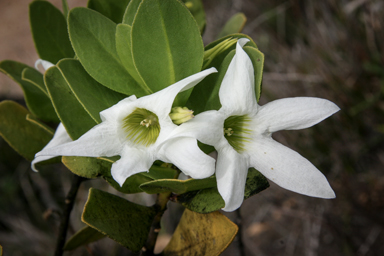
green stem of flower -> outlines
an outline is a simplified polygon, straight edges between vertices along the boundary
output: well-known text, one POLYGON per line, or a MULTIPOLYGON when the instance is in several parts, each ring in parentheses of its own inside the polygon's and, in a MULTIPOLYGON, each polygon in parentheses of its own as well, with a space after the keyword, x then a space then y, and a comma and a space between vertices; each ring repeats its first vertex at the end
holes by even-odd
POLYGON ((66 238, 69 222, 70 214, 72 210, 77 192, 81 182, 85 180, 86 179, 79 176, 75 175, 74 175, 72 179, 71 187, 65 199, 65 204, 63 213, 61 216, 61 221, 59 229, 59 233, 57 239, 55 254, 55 256, 59 256, 63 255, 63 248, 65 244, 66 238))
POLYGON ((147 241, 141 252, 140 256, 150 256, 155 255, 154 250, 157 238, 159 233, 161 229, 160 222, 162 217, 164 213, 167 208, 167 203, 168 203, 171 192, 164 192, 166 193, 161 193, 157 195, 156 203, 153 207, 156 209, 157 213, 154 218, 151 226, 147 241))
MULTIPOLYGON (((158 194, 157 195, 156 202, 154 206, 153 206, 155 209, 157 213, 154 218, 152 223, 148 237, 145 245, 142 249, 140 255, 141 256, 151 256, 155 255, 154 250, 157 238, 161 228, 160 222, 163 215, 167 208, 167 204, 169 200, 172 193, 173 192, 166 192, 158 194)), ((177 179, 181 171, 177 169, 177 172, 174 178, 177 179)))

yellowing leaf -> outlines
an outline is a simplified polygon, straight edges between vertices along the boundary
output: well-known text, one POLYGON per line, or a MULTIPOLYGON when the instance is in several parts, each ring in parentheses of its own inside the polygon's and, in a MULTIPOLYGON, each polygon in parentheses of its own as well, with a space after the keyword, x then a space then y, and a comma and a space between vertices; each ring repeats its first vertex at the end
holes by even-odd
POLYGON ((186 209, 182 217, 176 230, 173 235, 171 240, 164 251, 164 255, 169 256, 207 255, 214 256, 223 252, 233 240, 238 231, 238 227, 225 216, 219 212, 214 212, 207 214, 202 214, 190 211, 186 209))

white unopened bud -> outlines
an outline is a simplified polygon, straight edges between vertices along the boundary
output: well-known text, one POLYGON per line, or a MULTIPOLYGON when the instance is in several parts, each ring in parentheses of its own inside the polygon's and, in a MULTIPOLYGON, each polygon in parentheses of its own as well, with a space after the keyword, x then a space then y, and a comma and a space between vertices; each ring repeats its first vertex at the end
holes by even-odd
POLYGON ((170 117, 173 122, 174 123, 178 125, 183 123, 193 118, 194 117, 193 112, 193 110, 190 110, 186 107, 175 107, 173 108, 172 108, 171 112, 169 115, 170 117))

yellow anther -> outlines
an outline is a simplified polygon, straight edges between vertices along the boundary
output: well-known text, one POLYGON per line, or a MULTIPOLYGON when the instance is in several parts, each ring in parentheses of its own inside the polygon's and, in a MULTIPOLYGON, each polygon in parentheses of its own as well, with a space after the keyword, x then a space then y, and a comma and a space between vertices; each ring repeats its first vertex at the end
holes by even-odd
POLYGON ((224 128, 224 133, 226 136, 230 136, 233 135, 234 132, 232 128, 224 128))

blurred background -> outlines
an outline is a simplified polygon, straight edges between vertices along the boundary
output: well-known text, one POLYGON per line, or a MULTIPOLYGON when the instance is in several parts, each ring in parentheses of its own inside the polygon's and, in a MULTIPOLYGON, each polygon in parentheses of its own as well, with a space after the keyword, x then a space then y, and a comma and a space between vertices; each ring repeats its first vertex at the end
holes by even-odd
MULTIPOLYGON (((279 255, 316 255, 377 256, 384 254, 384 100, 384 1, 380 0, 293 0, 289 1, 275 0, 204 0, 207 19, 207 25, 204 40, 206 44, 214 40, 227 20, 237 12, 243 12, 248 19, 243 32, 251 36, 265 56, 265 62, 261 105, 279 98, 303 96, 326 98, 337 104, 341 111, 312 128, 298 131, 285 131, 274 134, 275 139, 295 150, 308 159, 324 173, 335 191, 337 198, 332 200, 312 198, 287 191, 271 183, 271 187, 244 202, 239 212, 225 214, 240 225, 241 233, 222 255, 260 256, 279 255)), ((4 248, 4 255, 52 255, 58 223, 58 216, 70 183, 70 173, 59 165, 36 174, 30 170, 30 164, 15 153, 4 141, 0 138, 0 243, 4 248)), ((0 0, 0 60, 10 59, 22 62, 32 66, 37 58, 29 27, 28 12, 29 0, 0 0)), ((68 253, 64 255, 132 255, 129 251, 107 238, 68 253)), ((80 218, 89 187, 97 187, 112 193, 117 193, 101 180, 85 181, 80 189, 72 216, 70 235, 83 226, 80 218)), ((159 249, 166 244, 177 224, 174 217, 183 210, 171 202, 164 218, 164 226, 159 241, 159 249)), ((23 103, 22 90, 9 78, 0 73, 0 100, 11 99, 23 103)), ((129 198, 133 201, 149 205, 153 202, 153 198, 138 194, 129 198)), ((70 7, 85 6, 86 0, 68 0, 70 7)), ((50 1, 60 8, 61 0, 50 1)))

